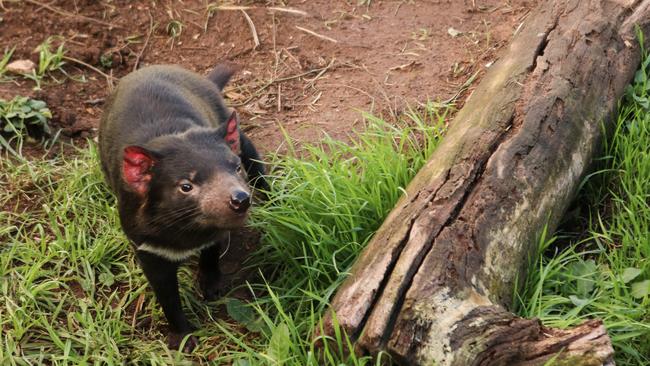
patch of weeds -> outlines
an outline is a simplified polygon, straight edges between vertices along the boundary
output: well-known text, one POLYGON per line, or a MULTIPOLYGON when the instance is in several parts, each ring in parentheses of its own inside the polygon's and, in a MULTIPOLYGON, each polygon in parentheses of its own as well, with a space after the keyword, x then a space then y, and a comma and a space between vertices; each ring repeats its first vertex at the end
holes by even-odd
POLYGON ((619 107, 616 124, 607 141, 601 161, 602 169, 591 175, 582 190, 582 196, 592 209, 588 218, 588 230, 583 236, 563 238, 569 245, 561 251, 553 245, 559 236, 540 240, 540 253, 547 253, 532 266, 524 289, 520 295, 518 305, 519 314, 526 317, 538 317, 548 326, 564 327, 575 325, 588 318, 599 318, 604 321, 615 349, 615 360, 618 365, 650 365, 650 260, 650 143, 650 94, 647 87, 650 59, 644 49, 642 65, 619 107))
POLYGON ((102 53, 99 60, 100 61, 100 65, 104 68, 109 69, 113 67, 113 54, 111 53, 102 53))
POLYGON ((15 50, 15 46, 10 49, 5 49, 4 53, 1 59, 0 60, 0 81, 4 80, 6 78, 5 73, 6 75, 6 67, 10 60, 15 50))
POLYGON ((10 101, 0 99, 0 151, 2 147, 17 157, 21 157, 23 144, 25 138, 35 139, 50 136, 51 132, 48 121, 51 117, 51 113, 45 102, 28 98, 23 96, 17 96, 10 101), (15 150, 12 145, 16 146, 15 150))
POLYGON ((65 53, 64 48, 64 42, 60 41, 59 45, 54 51, 51 49, 54 38, 52 37, 48 37, 45 42, 39 45, 35 50, 39 55, 39 60, 37 74, 39 76, 44 76, 48 72, 53 72, 61 69, 65 62, 63 59, 65 53))
POLYGON ((425 28, 420 28, 416 31, 412 31, 411 34, 411 38, 414 40, 420 41, 424 41, 430 38, 431 34, 429 30, 425 28))
POLYGON ((172 49, 176 41, 181 35, 184 27, 182 22, 178 20, 172 20, 167 24, 166 31, 170 38, 169 42, 171 42, 172 49))
POLYGON ((39 61, 36 69, 30 74, 25 74, 24 76, 29 79, 33 80, 36 84, 35 90, 40 90, 42 81, 46 76, 50 76, 55 82, 60 82, 54 77, 54 72, 59 71, 66 75, 68 74, 64 71, 63 66, 65 63, 65 55, 64 42, 61 36, 52 36, 47 38, 44 42, 37 46, 34 52, 39 54, 39 61), (58 46, 53 45, 58 42, 58 46))

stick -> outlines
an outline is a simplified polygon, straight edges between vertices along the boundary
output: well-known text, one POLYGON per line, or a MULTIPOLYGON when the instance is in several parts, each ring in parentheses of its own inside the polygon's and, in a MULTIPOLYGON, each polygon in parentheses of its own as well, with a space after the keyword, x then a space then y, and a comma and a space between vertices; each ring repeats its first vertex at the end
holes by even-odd
POLYGON ((94 71, 99 74, 105 78, 108 84, 110 89, 112 90, 113 86, 113 77, 105 73, 91 65, 80 60, 71 57, 65 56, 63 56, 63 59, 73 62, 88 68, 93 71, 94 71))
POLYGON ((213 6, 215 5, 208 5, 208 11, 220 10, 233 11, 240 10, 242 11, 256 9, 265 9, 269 11, 274 11, 287 13, 304 16, 309 14, 301 10, 292 8, 276 7, 263 7, 247 6, 225 5, 213 6))
POLYGON ((322 39, 325 40, 335 43, 338 43, 338 41, 334 39, 320 34, 313 31, 299 26, 294 26, 298 29, 309 34, 322 39))
POLYGON ((136 58, 132 71, 134 71, 137 69, 140 59, 148 45, 151 36, 153 32, 154 25, 153 18, 150 12, 149 13, 150 23, 149 32, 146 38, 143 46, 136 58))
POLYGON ((306 16, 308 15, 308 13, 304 11, 296 9, 290 8, 274 7, 270 7, 266 9, 270 10, 268 11, 273 11, 289 13, 297 15, 306 16))
POLYGON ((256 30, 255 26, 252 20, 246 12, 242 9, 240 9, 249 25, 253 38, 254 42, 254 46, 253 49, 255 49, 259 47, 260 43, 256 30))
MULTIPOLYGON (((244 102, 233 104, 233 106, 238 106, 245 105, 251 101, 255 97, 259 95, 260 93, 276 83, 281 82, 287 81, 295 79, 308 75, 315 73, 319 73, 320 76, 323 70, 328 70, 332 66, 332 62, 326 66, 322 68, 313 69, 302 73, 285 77, 279 78, 269 81, 265 84, 260 87, 247 98, 244 102)), ((313 82, 316 78, 312 80, 313 82)))

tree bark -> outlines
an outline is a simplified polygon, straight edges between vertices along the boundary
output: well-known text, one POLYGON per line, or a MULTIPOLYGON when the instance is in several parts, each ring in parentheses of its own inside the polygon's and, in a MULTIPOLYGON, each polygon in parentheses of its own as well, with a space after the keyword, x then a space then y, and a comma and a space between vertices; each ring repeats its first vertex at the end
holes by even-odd
POLYGON ((324 333, 333 334, 333 313, 337 322, 356 342, 357 352, 375 355, 387 351, 399 365, 540 365, 555 357, 555 361, 580 365, 613 364, 611 344, 602 323, 593 320, 569 330, 543 328, 537 320, 520 319, 508 311, 516 280, 525 278, 526 266, 544 227, 554 230, 600 146, 603 126, 610 126, 619 100, 640 63, 640 49, 635 33, 635 24, 647 32, 650 21, 650 0, 551 0, 540 5, 527 19, 501 58, 492 66, 463 108, 459 111, 439 148, 407 188, 404 195, 360 256, 332 302, 332 311, 326 315, 324 333))

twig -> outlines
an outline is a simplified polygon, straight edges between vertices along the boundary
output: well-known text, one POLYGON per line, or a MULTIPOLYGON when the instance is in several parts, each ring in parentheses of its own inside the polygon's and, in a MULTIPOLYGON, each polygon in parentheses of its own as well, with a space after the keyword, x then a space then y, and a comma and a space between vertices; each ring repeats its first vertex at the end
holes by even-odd
POLYGON ((279 63, 279 52, 277 52, 276 45, 277 47, 276 38, 277 28, 275 16, 275 13, 272 13, 272 38, 273 52, 275 56, 275 60, 274 69, 277 74, 277 70, 279 63))
POLYGON ((281 112, 281 84, 278 84, 277 99, 277 111, 280 112, 281 112))
POLYGON ((69 17, 78 18, 92 22, 107 26, 110 28, 118 28, 122 29, 122 27, 104 21, 78 14, 71 13, 40 2, 35 0, 25 0, 25 2, 44 8, 60 15, 69 17))
POLYGON ((309 34, 321 39, 329 41, 334 43, 338 43, 338 41, 334 39, 327 36, 322 35, 313 31, 299 26, 294 26, 298 29, 309 34))
POLYGON ((135 328, 137 317, 137 316, 142 309, 144 302, 145 298, 145 294, 141 293, 138 297, 136 301, 134 311, 132 317, 132 322, 131 326, 135 328))
POLYGON ((88 68, 89 69, 99 74, 105 78, 111 91, 113 88, 113 77, 105 73, 91 65, 80 60, 67 56, 63 56, 63 59, 73 62, 88 68))
POLYGON ((265 84, 260 87, 254 92, 243 102, 236 104, 231 105, 234 106, 239 106, 248 104, 252 99, 259 95, 265 90, 274 84, 280 82, 288 81, 291 80, 315 73, 319 73, 319 75, 322 75, 321 72, 330 68, 331 67, 331 63, 325 67, 321 68, 314 69, 298 74, 280 78, 269 81, 265 84))
POLYGON ((139 62, 142 56, 148 45, 149 41, 154 29, 154 23, 153 18, 150 12, 149 13, 150 23, 149 32, 146 38, 143 46, 136 58, 134 64, 132 71, 136 70, 139 64, 139 62))
POLYGON ((321 78, 324 73, 330 69, 334 63, 335 62, 335 58, 333 58, 328 65, 319 72, 313 79, 309 80, 309 85, 308 83, 307 87, 312 87, 317 80, 321 78))
POLYGON ((282 50, 280 51, 283 52, 296 63, 299 69, 302 70, 303 68, 299 60, 293 55, 291 53, 287 48, 280 49, 282 50))
POLYGON ((241 11, 243 14, 250 28, 253 38, 254 42, 254 46, 253 49, 256 49, 260 44, 259 40, 254 23, 247 13, 242 9, 241 11))
POLYGON ((270 11, 284 12, 293 14, 297 15, 306 16, 309 14, 307 12, 300 10, 291 8, 275 7, 268 7, 267 9, 270 11))
POLYGON ((472 75, 464 82, 459 90, 451 97, 446 100, 443 101, 439 104, 443 105, 446 105, 455 103, 458 97, 469 88, 476 78, 480 72, 480 71, 481 70, 477 71, 472 75))
POLYGON ((265 9, 269 11, 283 12, 297 15, 306 16, 309 14, 304 11, 298 9, 281 7, 262 7, 248 6, 226 5, 221 5, 215 6, 214 4, 210 4, 207 8, 209 13, 215 10, 235 11, 237 10, 246 11, 244 10, 260 9, 265 9))
POLYGON ((420 63, 414 60, 410 62, 402 65, 396 66, 390 68, 389 71, 403 70, 411 66, 414 66, 420 64, 420 63))
POLYGON ((397 16, 398 13, 400 8, 404 3, 404 1, 402 0, 398 5, 394 13, 394 16, 397 16))
POLYGON ((222 252, 219 256, 219 259, 222 259, 229 251, 231 243, 231 235, 229 230, 228 232, 228 239, 227 246, 223 253, 222 252))
POLYGON ((225 5, 217 5, 213 3, 207 5, 205 12, 207 16, 203 28, 204 33, 207 32, 208 25, 211 18, 214 12, 219 10, 230 11, 235 11, 240 10, 242 11, 254 9, 265 9, 271 13, 278 12, 282 12, 297 15, 303 16, 307 16, 309 14, 301 10, 291 8, 277 7, 261 7, 247 6, 225 5))
POLYGON ((376 104, 375 103, 375 97, 373 96, 368 92, 362 89, 345 84, 339 83, 328 83, 328 85, 339 86, 340 86, 354 90, 367 96, 371 101, 372 105, 376 104))

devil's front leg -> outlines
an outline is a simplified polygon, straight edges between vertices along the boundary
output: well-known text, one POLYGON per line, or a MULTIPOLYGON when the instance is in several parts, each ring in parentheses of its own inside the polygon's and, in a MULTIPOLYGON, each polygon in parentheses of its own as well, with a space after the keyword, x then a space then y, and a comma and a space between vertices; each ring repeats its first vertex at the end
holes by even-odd
POLYGON ((203 296, 206 301, 212 301, 219 298, 221 290, 219 281, 221 277, 221 274, 219 266, 219 258, 221 251, 221 242, 225 239, 221 238, 214 242, 215 244, 202 250, 200 254, 198 277, 199 285, 203 296))
MULTIPOLYGON (((179 291, 179 286, 177 276, 177 272, 179 263, 168 260, 155 254, 143 251, 137 251, 137 256, 144 273, 155 294, 157 299, 161 306, 169 324, 170 331, 168 335, 168 346, 173 349, 179 349, 183 339, 194 330, 183 312, 179 291)), ((197 346, 198 342, 196 336, 190 335, 183 349, 184 352, 190 352, 197 346)))

